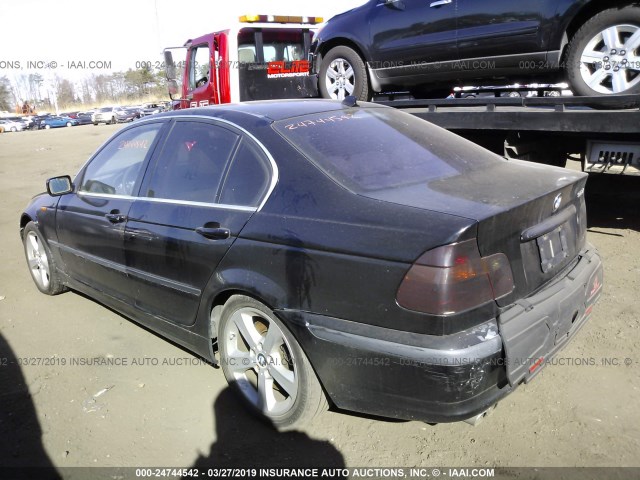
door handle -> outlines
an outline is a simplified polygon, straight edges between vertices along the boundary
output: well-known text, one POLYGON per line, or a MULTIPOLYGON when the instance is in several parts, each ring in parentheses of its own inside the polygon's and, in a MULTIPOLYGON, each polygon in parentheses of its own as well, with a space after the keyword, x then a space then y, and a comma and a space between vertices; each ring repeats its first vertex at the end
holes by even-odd
POLYGON ((228 239, 230 236, 230 230, 226 228, 219 227, 215 228, 201 227, 195 228, 195 232, 204 237, 210 239, 215 240, 219 240, 228 239))
POLYGON ((430 7, 434 8, 435 7, 439 7, 444 5, 451 4, 453 0, 438 0, 431 3, 430 2, 430 7))
POLYGON ((127 216, 119 213, 117 211, 113 211, 113 212, 106 214, 105 217, 112 223, 121 223, 127 220, 127 216))

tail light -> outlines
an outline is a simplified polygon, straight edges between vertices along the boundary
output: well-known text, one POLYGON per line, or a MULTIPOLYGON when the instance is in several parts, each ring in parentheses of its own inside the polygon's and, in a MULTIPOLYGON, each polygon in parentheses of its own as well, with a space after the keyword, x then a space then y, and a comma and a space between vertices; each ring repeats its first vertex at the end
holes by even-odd
POLYGON ((412 310, 439 315, 448 315, 468 310, 505 296, 514 289, 512 272, 506 255, 499 253, 485 257, 481 257, 475 238, 463 242, 442 246, 426 252, 414 263, 405 276, 397 292, 397 301, 400 306, 412 310))

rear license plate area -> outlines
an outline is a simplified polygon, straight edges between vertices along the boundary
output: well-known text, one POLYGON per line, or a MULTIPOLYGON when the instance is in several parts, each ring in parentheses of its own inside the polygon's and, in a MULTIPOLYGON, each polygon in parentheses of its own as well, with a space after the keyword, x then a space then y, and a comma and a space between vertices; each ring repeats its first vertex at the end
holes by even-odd
POLYGON ((569 246, 566 223, 537 238, 536 242, 539 250, 541 267, 543 273, 547 273, 565 261, 569 255, 569 246))

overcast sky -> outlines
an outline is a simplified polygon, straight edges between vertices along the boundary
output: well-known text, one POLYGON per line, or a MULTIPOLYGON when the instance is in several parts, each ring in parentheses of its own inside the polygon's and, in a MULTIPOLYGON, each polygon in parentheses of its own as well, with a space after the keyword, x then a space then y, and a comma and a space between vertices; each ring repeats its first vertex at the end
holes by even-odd
POLYGON ((116 0, 97 1, 77 0, 12 0, 1 2, 0 9, 1 25, 0 32, 0 76, 13 76, 37 71, 47 77, 55 73, 62 77, 75 79, 86 74, 106 73, 102 69, 83 70, 81 61, 87 69, 90 61, 106 67, 110 62, 111 70, 119 71, 136 68, 138 61, 162 62, 163 47, 182 45, 187 39, 230 26, 242 14, 268 14, 322 16, 326 19, 361 4, 366 0, 324 0, 320 1, 266 0, 116 0), (38 69, 28 68, 38 61, 38 69))

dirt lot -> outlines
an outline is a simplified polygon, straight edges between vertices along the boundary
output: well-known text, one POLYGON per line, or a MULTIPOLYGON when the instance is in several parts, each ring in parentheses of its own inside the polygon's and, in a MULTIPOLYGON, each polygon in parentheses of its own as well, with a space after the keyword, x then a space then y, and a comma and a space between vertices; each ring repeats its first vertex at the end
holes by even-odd
POLYGON ((592 178, 587 193, 590 219, 589 240, 599 248, 605 265, 605 292, 590 321, 554 364, 549 366, 531 384, 523 386, 499 405, 494 414, 476 428, 463 423, 432 425, 374 419, 341 412, 327 412, 303 432, 278 435, 248 416, 228 391, 222 373, 198 361, 195 357, 76 292, 49 298, 38 293, 27 270, 18 233, 18 217, 31 196, 43 190, 45 179, 56 174, 74 174, 97 146, 120 126, 88 126, 0 135, 0 253, 3 260, 0 269, 0 465, 115 466, 269 465, 364 466, 477 466, 481 467, 556 466, 640 466, 640 369, 640 178, 592 178), (128 366, 70 365, 71 360, 96 358, 127 359, 128 366), (21 368, 1 359, 14 357, 21 368), (49 364, 27 364, 47 358, 49 364))

